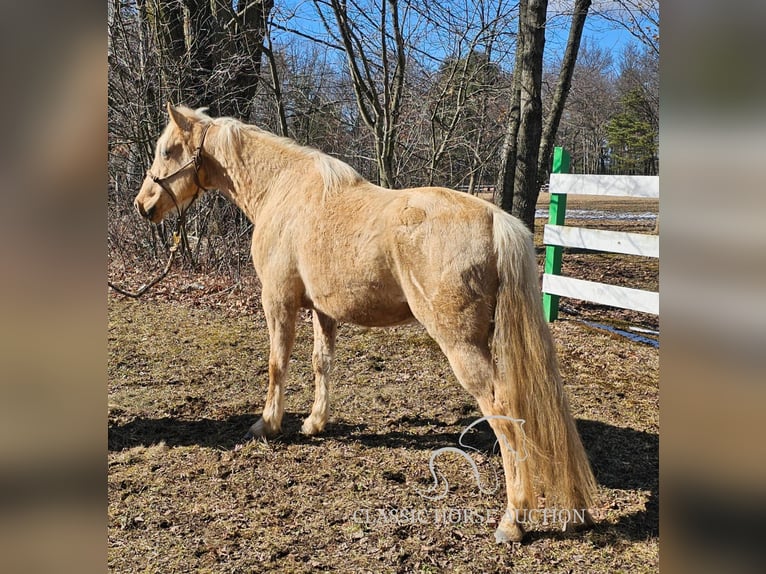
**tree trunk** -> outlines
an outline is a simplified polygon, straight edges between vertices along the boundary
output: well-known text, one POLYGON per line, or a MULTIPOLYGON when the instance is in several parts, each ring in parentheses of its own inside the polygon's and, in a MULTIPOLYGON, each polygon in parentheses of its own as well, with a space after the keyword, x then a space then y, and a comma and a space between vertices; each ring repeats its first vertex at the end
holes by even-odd
POLYGON ((535 207, 539 191, 537 184, 537 173, 538 155, 542 131, 542 101, 541 97, 543 57, 545 41, 545 25, 548 0, 528 0, 524 22, 520 27, 522 48, 519 86, 521 93, 519 126, 517 140, 512 214, 520 218, 530 229, 534 230, 534 219, 535 207))
POLYGON ((542 90, 542 67, 545 42, 545 29, 548 0, 521 0, 519 8, 519 27, 513 85, 512 100, 496 189, 497 193, 496 201, 499 206, 521 219, 530 229, 534 231, 534 215, 540 187, 549 174, 552 150, 570 87, 579 48, 583 28, 592 0, 576 0, 568 41, 553 101, 552 109, 543 129, 542 90))
POLYGON ((254 2, 239 0, 236 5, 238 17, 238 33, 235 40, 238 53, 246 56, 242 64, 235 73, 234 88, 237 92, 237 97, 230 100, 231 105, 222 105, 222 114, 227 115, 236 115, 248 119, 252 110, 260 76, 264 42, 268 17, 274 5, 274 0, 262 0, 254 2))
POLYGON ((185 9, 184 24, 186 56, 185 60, 194 64, 188 72, 189 93, 182 98, 183 101, 192 101, 201 104, 206 103, 207 95, 207 82, 215 66, 214 52, 219 44, 221 34, 217 23, 214 19, 210 2, 205 0, 184 0, 185 9))
POLYGON ((271 79, 271 86, 273 91, 279 122, 279 135, 280 135, 288 138, 289 134, 285 106, 281 85, 277 61, 273 49, 270 31, 267 27, 265 34, 266 45, 264 49, 268 61, 271 79))
POLYGON ((179 71, 178 62, 182 61, 185 50, 184 24, 183 7, 180 3, 169 0, 151 0, 146 7, 146 3, 139 4, 139 10, 146 15, 147 21, 160 58, 160 68, 161 80, 158 92, 174 94, 178 101, 185 88, 185 79, 179 71))
POLYGON ((522 41, 522 29, 526 16, 528 0, 521 0, 519 4, 519 24, 515 56, 515 60, 507 127, 501 153, 501 159, 495 191, 495 203, 507 212, 512 213, 514 190, 514 177, 516 168, 517 148, 517 137, 519 128, 521 95, 520 82, 523 46, 522 41))
POLYGON ((550 174, 553 147, 570 88, 580 46, 582 33, 592 0, 576 0, 567 44, 555 92, 553 98, 551 110, 544 127, 539 155, 537 180, 538 188, 545 183, 550 174))

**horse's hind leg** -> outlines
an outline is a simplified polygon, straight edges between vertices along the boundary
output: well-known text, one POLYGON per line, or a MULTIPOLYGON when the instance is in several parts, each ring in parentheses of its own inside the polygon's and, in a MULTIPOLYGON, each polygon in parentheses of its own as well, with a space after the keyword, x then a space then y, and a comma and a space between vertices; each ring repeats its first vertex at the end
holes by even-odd
POLYGON ((329 400, 328 393, 329 377, 334 353, 337 330, 337 322, 326 315, 314 310, 312 316, 314 331, 314 345, 312 357, 312 362, 315 379, 315 400, 309 417, 304 422, 302 426, 302 432, 307 435, 314 435, 320 433, 324 428, 327 421, 329 410, 329 400))
POLYGON ((495 534, 497 542, 520 541, 524 535, 524 530, 518 518, 523 515, 518 511, 529 508, 529 503, 525 483, 525 465, 520 464, 526 457, 523 428, 512 420, 512 413, 494 400, 494 384, 495 372, 488 345, 465 342, 448 342, 440 341, 440 345, 461 385, 477 400, 482 414, 486 417, 498 440, 500 448, 506 481, 507 509, 495 534))
POLYGON ((284 409, 284 386, 288 368, 289 358, 294 343, 297 314, 297 306, 287 305, 280 303, 273 303, 264 295, 263 304, 270 336, 269 375, 269 385, 263 415, 250 429, 246 436, 248 438, 265 436, 269 437, 280 433, 284 409))

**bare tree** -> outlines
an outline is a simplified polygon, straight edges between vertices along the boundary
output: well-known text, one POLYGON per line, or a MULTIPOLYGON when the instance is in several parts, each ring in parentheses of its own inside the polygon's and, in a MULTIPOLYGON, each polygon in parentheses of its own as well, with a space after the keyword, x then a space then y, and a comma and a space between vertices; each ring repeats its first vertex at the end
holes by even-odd
POLYGON ((504 140, 501 151, 500 163, 494 197, 496 203, 505 211, 513 214, 514 183, 517 157, 517 143, 521 114, 521 75, 520 71, 522 66, 522 30, 526 24, 528 2, 525 0, 521 0, 519 4, 518 30, 513 77, 510 96, 507 122, 504 140))
POLYGON ((428 184, 468 180, 468 190, 472 190, 487 159, 484 148, 486 139, 491 140, 490 147, 497 142, 487 132, 495 130, 492 104, 504 89, 503 74, 494 58, 498 52, 503 53, 504 34, 513 16, 515 6, 503 0, 494 1, 481 0, 467 4, 459 19, 452 12, 456 7, 453 3, 443 6, 427 5, 429 20, 437 31, 445 30, 444 46, 449 54, 430 78, 431 87, 425 95, 430 109, 428 120, 430 125, 429 175, 428 184), (450 168, 445 174, 445 156, 454 154, 463 158, 461 162, 462 176, 458 180, 450 168), (447 182, 439 181, 444 172, 447 182))
POLYGON ((406 47, 401 25, 404 14, 400 14, 400 0, 387 0, 362 6, 355 0, 329 0, 329 6, 336 25, 331 25, 323 10, 328 4, 323 0, 313 0, 317 10, 329 34, 338 36, 344 49, 360 115, 365 124, 374 134, 379 184, 385 187, 393 187, 396 183, 396 174, 394 160, 403 94, 406 62, 406 47))
POLYGON ((599 10, 599 16, 623 28, 629 32, 656 57, 659 57, 659 0, 614 0, 599 10))
POLYGON ((562 118, 555 141, 570 152, 572 157, 571 170, 583 173, 606 173, 610 170, 607 143, 607 127, 610 120, 617 111, 618 96, 615 87, 614 62, 611 53, 588 42, 583 42, 578 57, 566 106, 566 113, 562 118))
POLYGON ((538 193, 537 178, 538 156, 542 134, 542 77, 547 0, 521 0, 519 7, 519 30, 511 109, 503 152, 505 157, 499 177, 499 205, 521 219, 532 229, 534 225, 534 211, 538 193))
POLYGON ((569 34, 557 84, 554 93, 550 110, 545 121, 538 158, 537 181, 537 190, 548 178, 550 173, 553 147, 567 99, 569 93, 581 43, 582 33, 592 0, 576 0, 575 2, 569 34))
POLYGON ((541 98, 543 57, 545 42, 545 28, 547 8, 547 0, 527 0, 527 5, 524 14, 524 23, 520 26, 519 43, 521 47, 520 69, 514 72, 519 74, 519 85, 521 96, 519 109, 520 117, 516 145, 516 160, 514 182, 513 211, 528 227, 533 228, 535 206, 538 192, 537 181, 538 154, 542 133, 542 103, 541 98))

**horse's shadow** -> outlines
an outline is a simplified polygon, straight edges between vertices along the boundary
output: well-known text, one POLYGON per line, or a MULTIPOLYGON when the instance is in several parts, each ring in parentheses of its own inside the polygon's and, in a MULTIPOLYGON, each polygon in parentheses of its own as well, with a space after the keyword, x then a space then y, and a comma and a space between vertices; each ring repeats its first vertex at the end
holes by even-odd
MULTIPOLYGON (((599 484, 610 489, 648 491, 649 496, 643 509, 621 517, 615 522, 603 522, 596 524, 594 542, 602 546, 620 540, 642 540, 659 535, 659 435, 590 420, 578 420, 577 425, 599 484)), ((326 440, 353 440, 370 448, 393 447, 431 451, 447 446, 457 446, 460 431, 477 419, 470 416, 452 424, 426 417, 406 417, 392 422, 387 430, 372 431, 366 423, 353 424, 342 422, 331 422, 320 437, 308 437, 300 434, 301 417, 293 413, 285 413, 282 434, 274 440, 284 443, 321 445, 326 440)), ((116 451, 137 446, 146 446, 163 441, 168 447, 197 445, 212 448, 231 449, 240 442, 249 426, 254 420, 253 415, 236 415, 223 420, 207 419, 186 420, 170 417, 156 419, 138 418, 121 425, 110 425, 108 432, 108 449, 116 451)), ((470 439, 471 446, 483 451, 491 451, 495 442, 494 436, 485 422, 470 439)), ((573 535, 549 531, 530 531, 527 540, 567 537, 573 535)))

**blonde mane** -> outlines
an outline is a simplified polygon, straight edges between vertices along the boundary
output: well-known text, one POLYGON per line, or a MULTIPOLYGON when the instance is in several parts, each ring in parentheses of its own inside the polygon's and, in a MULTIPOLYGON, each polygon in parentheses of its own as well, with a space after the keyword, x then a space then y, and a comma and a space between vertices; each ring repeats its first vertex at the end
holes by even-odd
POLYGON ((254 125, 246 124, 232 117, 213 118, 205 113, 208 108, 199 108, 195 110, 188 108, 182 108, 188 114, 193 116, 204 125, 210 123, 220 128, 218 136, 220 145, 224 154, 234 154, 239 157, 243 144, 241 140, 251 134, 268 141, 273 144, 299 154, 313 161, 316 168, 323 181, 325 193, 337 192, 349 186, 353 186, 366 180, 356 170, 346 163, 314 148, 301 145, 289 138, 273 134, 254 125))

